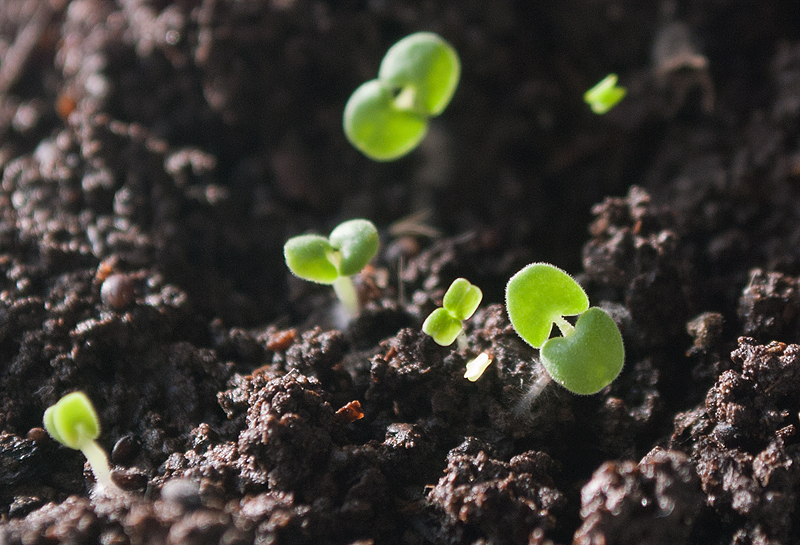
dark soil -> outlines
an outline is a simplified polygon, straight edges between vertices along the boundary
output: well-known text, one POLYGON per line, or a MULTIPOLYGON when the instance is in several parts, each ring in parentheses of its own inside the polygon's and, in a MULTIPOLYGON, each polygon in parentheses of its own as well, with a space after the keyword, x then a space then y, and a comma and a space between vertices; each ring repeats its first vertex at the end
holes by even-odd
POLYGON ((210 0, 6 0, 0 6, 0 544, 472 544, 800 544, 800 4, 789 0, 617 2, 210 0), (533 260, 551 262, 576 275, 595 303, 611 313, 622 329, 627 353, 622 376, 599 394, 581 398, 553 384, 529 407, 520 401, 538 373, 535 352, 510 327, 502 303, 507 278, 533 260), (351 91, 374 75, 388 46, 418 29, 439 32, 461 55, 464 74, 452 103, 417 151, 393 164, 372 163, 348 145, 341 130, 341 111, 351 91), (302 232, 324 232, 352 217, 367 217, 381 229, 382 250, 356 282, 365 307, 354 321, 342 325, 331 289, 292 278, 283 263, 282 244, 302 232), (98 410, 120 495, 93 494, 93 477, 81 454, 57 445, 41 428, 43 410, 74 389, 86 391, 98 410), (466 348, 439 347, 419 327, 456 277, 466 277, 485 291, 484 305, 466 325, 466 348), (629 95, 606 116, 593 116, 581 99, 583 91, 614 71, 629 95), (485 350, 494 362, 476 384, 463 379, 465 362, 485 350))

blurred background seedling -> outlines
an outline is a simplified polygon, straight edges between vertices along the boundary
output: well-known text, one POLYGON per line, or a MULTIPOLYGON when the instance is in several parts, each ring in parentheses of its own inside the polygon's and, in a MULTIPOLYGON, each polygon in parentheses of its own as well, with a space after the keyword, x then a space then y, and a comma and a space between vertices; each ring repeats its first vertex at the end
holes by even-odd
POLYGON ((350 143, 365 155, 377 161, 389 161, 400 158, 416 148, 425 136, 430 118, 440 115, 449 103, 460 80, 460 60, 454 48, 437 34, 429 32, 418 32, 401 39, 388 50, 381 63, 377 79, 371 80, 363 84, 352 94, 345 107, 343 117, 344 132, 350 143))
POLYGON ((616 106, 627 94, 627 89, 617 85, 618 77, 616 74, 610 74, 584 93, 584 100, 595 114, 601 115, 606 113, 616 106))

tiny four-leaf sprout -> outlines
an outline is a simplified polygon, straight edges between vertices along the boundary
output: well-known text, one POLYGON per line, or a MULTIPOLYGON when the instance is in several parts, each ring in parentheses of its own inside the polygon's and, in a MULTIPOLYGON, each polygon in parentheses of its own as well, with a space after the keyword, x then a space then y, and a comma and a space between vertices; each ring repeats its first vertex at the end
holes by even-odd
MULTIPOLYGON (((424 322, 422 328, 423 332, 431 336, 436 343, 442 346, 449 346, 458 338, 463 335, 463 320, 467 320, 472 316, 482 300, 483 295, 481 290, 463 278, 458 278, 449 287, 443 298, 443 306, 433 311, 424 322)), ((464 377, 473 382, 477 381, 492 361, 492 357, 486 353, 482 353, 466 364, 466 371, 464 377)))
POLYGON ((82 452, 87 459, 91 467, 98 485, 112 490, 118 488, 112 481, 107 457, 102 448, 97 444, 96 440, 100 432, 99 420, 95 410, 89 398, 82 392, 72 392, 62 397, 57 403, 45 410, 43 420, 45 429, 53 439, 65 446, 82 452))
POLYGON ((506 306, 511 323, 519 335, 532 346, 539 349, 542 364, 551 378, 575 394, 594 394, 612 382, 621 372, 624 361, 624 347, 621 334, 613 319, 604 311, 596 307, 589 307, 589 300, 583 289, 565 272, 549 264, 543 263, 534 263, 523 268, 509 280, 506 290, 506 306), (560 329, 562 336, 550 338, 553 323, 560 329), (564 316, 579 316, 574 327, 564 316))
POLYGON ((285 261, 292 273, 301 278, 313 282, 332 285, 338 297, 350 315, 355 315, 358 311, 358 298, 350 277, 360 272, 377 252, 379 245, 378 231, 373 223, 364 219, 353 219, 342 223, 333 230, 328 238, 312 234, 296 236, 286 242, 284 248, 285 261))
POLYGON ((617 85, 618 78, 616 74, 610 74, 602 80, 584 93, 584 100, 590 107, 595 114, 601 115, 606 113, 614 107, 623 99, 627 92, 626 88, 617 85))
POLYGON ((344 132, 351 144, 368 157, 378 161, 390 161, 405 155, 417 147, 427 132, 429 119, 442 113, 452 98, 460 77, 460 61, 455 49, 437 34, 429 32, 418 32, 403 38, 388 50, 381 63, 377 79, 366 82, 354 91, 344 109, 343 122, 344 132))
POLYGON ((462 331, 463 326, 462 321, 470 318, 478 307, 482 299, 482 291, 464 278, 458 278, 450 285, 443 298, 443 306, 433 311, 424 322, 422 328, 423 332, 431 336, 435 342, 442 346, 450 346, 462 331))

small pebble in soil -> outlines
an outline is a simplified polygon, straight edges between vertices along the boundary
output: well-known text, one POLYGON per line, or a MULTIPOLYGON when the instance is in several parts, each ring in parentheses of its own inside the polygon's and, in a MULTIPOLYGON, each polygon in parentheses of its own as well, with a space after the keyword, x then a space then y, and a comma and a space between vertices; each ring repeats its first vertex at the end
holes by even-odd
POLYGON ((15 518, 21 518, 36 509, 42 506, 45 502, 39 498, 34 496, 16 496, 10 506, 9 505, 8 517, 12 519, 15 518))
POLYGON ((113 274, 104 280, 101 289, 101 299, 104 304, 116 309, 123 309, 133 302, 135 295, 135 286, 132 278, 125 274, 113 274))
POLYGON ((176 478, 168 481, 164 484, 161 490, 161 499, 166 502, 175 504, 187 508, 201 507, 200 486, 198 482, 185 478, 176 478))
POLYGON ((36 442, 44 440, 47 436, 47 435, 44 429, 40 427, 34 427, 29 430, 27 434, 27 439, 36 442))
POLYGON ((143 490, 147 485, 149 479, 146 473, 137 468, 125 468, 123 469, 113 469, 111 475, 113 482, 118 486, 124 490, 134 491, 135 490, 143 490))
POLYGON ((111 456, 114 463, 120 465, 129 465, 138 454, 141 448, 141 439, 133 435, 129 434, 129 435, 124 436, 118 440, 112 450, 111 456))

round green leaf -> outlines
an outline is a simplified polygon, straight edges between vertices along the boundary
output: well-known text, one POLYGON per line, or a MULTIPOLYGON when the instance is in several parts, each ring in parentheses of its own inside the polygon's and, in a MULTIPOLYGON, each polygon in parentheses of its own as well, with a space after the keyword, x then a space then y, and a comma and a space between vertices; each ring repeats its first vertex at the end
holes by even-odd
POLYGON ((455 49, 437 34, 429 32, 419 32, 401 39, 389 49, 381 63, 378 78, 396 89, 410 88, 413 93, 412 109, 427 116, 437 116, 446 108, 454 93, 460 77, 460 61, 455 49))
POLYGON ((342 276, 351 276, 359 273, 369 262, 377 252, 379 245, 379 237, 377 229, 373 223, 364 219, 355 219, 341 223, 331 233, 329 239, 330 245, 339 253, 338 273, 342 276))
POLYGON ((54 440, 70 448, 81 450, 87 444, 93 441, 99 436, 100 430, 99 420, 90 400, 83 392, 73 392, 64 396, 54 405, 45 410, 43 421, 46 430, 54 440))
POLYGON ((461 321, 453 317, 448 311, 443 308, 436 308, 428 317, 423 324, 422 331, 431 336, 437 344, 444 346, 448 346, 454 342, 462 329, 462 325, 461 321))
POLYGON ((412 112, 399 110, 395 104, 391 88, 386 84, 378 80, 372 80, 363 84, 355 91, 346 104, 343 117, 343 124, 345 135, 354 147, 370 158, 379 161, 389 161, 404 156, 415 148, 426 134, 428 123, 425 117, 412 112))
POLYGON ((324 284, 332 284, 339 276, 336 266, 329 260, 334 250, 326 238, 318 235, 301 235, 290 239, 285 243, 284 250, 285 261, 290 270, 297 276, 303 279, 324 284))
POLYGON ((577 315, 585 311, 589 306, 588 297, 580 285, 565 272, 552 265, 545 263, 534 263, 523 268, 510 279, 506 288, 506 306, 510 321, 517 332, 523 339, 535 348, 540 348, 550 336, 553 322, 563 316, 577 315))
POLYGON ((479 305, 482 299, 482 293, 480 289, 472 284, 467 280, 463 278, 458 278, 450 286, 444 296, 443 301, 443 308, 447 310, 453 317, 459 320, 465 320, 471 317, 479 305))
POLYGON ((624 347, 621 334, 613 319, 604 311, 596 307, 591 307, 579 317, 573 332, 565 337, 555 337, 545 342, 540 353, 543 365, 552 378, 558 383, 574 393, 587 395, 596 393, 609 384, 618 376, 622 369, 624 361, 624 347))

